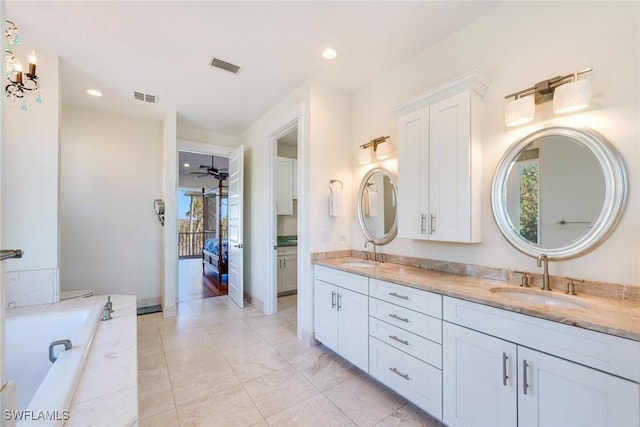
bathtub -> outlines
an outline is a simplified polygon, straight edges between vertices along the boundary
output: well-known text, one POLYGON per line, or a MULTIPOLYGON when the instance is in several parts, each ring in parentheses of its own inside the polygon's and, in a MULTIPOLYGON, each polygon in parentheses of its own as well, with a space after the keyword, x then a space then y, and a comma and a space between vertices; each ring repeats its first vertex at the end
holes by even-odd
POLYGON ((101 314, 101 307, 93 306, 80 309, 72 309, 24 315, 7 316, 5 346, 6 352, 6 380, 16 382, 16 410, 26 410, 19 425, 31 424, 33 419, 38 420, 33 423, 38 426, 51 425, 61 425, 68 414, 68 410, 101 314), (58 359, 52 364, 49 359, 49 344, 55 340, 70 339, 73 347, 65 351, 63 346, 56 346, 54 352, 58 359), (43 420, 43 418, 55 418, 52 420, 43 420))

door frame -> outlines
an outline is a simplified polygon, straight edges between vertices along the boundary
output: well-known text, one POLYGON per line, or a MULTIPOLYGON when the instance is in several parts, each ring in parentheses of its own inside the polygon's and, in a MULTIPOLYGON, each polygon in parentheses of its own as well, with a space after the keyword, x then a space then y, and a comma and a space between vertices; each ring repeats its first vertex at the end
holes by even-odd
MULTIPOLYGON (((268 176, 269 188, 268 195, 269 199, 268 206, 268 224, 270 224, 268 232, 267 241, 273 242, 273 250, 270 250, 267 259, 267 278, 266 291, 264 305, 264 315, 272 315, 278 313, 277 300, 277 271, 276 267, 277 259, 277 226, 276 203, 276 177, 277 155, 277 143, 280 138, 297 128, 297 136, 298 160, 300 160, 300 156, 303 134, 302 115, 300 109, 296 109, 292 114, 288 115, 280 121, 278 126, 271 132, 267 136, 267 140, 269 156, 269 167, 268 176)), ((302 194, 299 177, 302 163, 298 162, 298 177, 296 177, 298 184, 298 207, 301 205, 302 194)), ((300 254, 298 251, 297 264, 298 275, 297 279, 300 284, 301 260, 300 254)), ((297 225, 298 233, 302 228, 300 210, 298 210, 297 225)))
POLYGON ((191 141, 174 138, 175 145, 166 141, 167 137, 165 134, 165 153, 167 157, 173 154, 173 159, 166 159, 165 180, 165 198, 165 224, 163 228, 164 252, 164 288, 162 293, 163 317, 171 317, 176 316, 177 310, 178 276, 177 278, 178 260, 177 240, 178 236, 178 218, 176 206, 178 194, 178 172, 179 164, 178 151, 185 151, 197 152, 205 154, 229 157, 234 148, 229 147, 191 141), (173 241, 176 245, 170 245, 173 241))

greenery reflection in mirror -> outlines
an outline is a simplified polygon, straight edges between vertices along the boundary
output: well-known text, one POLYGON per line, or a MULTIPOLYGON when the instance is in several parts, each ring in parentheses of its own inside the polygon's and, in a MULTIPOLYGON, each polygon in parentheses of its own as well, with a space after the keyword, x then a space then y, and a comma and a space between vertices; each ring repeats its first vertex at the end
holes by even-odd
POLYGON ((358 193, 357 212, 358 210, 358 219, 362 230, 368 240, 372 240, 377 244, 385 244, 393 240, 397 233, 397 198, 396 183, 394 175, 389 171, 381 167, 377 167, 369 171, 363 178, 358 193))
POLYGON ((592 131, 560 127, 554 127, 535 132, 515 144, 507 153, 498 167, 494 181, 492 202, 497 223, 507 240, 524 253, 534 256, 545 254, 557 259, 575 256, 598 244, 612 229, 620 215, 626 196, 626 172, 617 152, 604 138, 592 131))

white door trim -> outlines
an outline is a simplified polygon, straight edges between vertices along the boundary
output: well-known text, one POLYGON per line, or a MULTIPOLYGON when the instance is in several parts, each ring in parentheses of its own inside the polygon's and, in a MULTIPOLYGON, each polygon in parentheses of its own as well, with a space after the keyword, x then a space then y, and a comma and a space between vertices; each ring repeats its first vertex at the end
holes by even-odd
MULTIPOLYGON (((269 250, 267 258, 267 266, 268 278, 266 288, 266 294, 264 304, 264 315, 271 315, 277 313, 277 271, 275 267, 277 259, 277 226, 276 203, 276 178, 277 140, 297 127, 298 131, 298 150, 301 146, 302 134, 302 113, 303 109, 300 105, 282 118, 272 131, 268 133, 267 138, 269 157, 268 179, 269 185, 268 224, 271 224, 268 231, 267 241, 272 242, 273 250, 269 250)), ((301 199, 302 190, 298 185, 298 199, 301 199)), ((298 213, 298 230, 301 230, 300 215, 298 213)), ((298 272, 300 271, 300 256, 297 257, 298 272)), ((298 281, 301 274, 298 273, 298 281)), ((300 175, 300 168, 298 172, 300 175)))

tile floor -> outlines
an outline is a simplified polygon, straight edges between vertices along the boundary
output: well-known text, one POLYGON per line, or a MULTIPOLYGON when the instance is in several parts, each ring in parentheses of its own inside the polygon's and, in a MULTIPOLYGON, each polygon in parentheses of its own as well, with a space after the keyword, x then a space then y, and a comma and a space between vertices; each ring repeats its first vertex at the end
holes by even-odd
POLYGON ((138 377, 140 426, 348 426, 442 426, 436 420, 368 376, 321 345, 309 348, 296 339, 296 295, 279 299, 279 313, 274 316, 265 316, 252 306, 239 310, 228 297, 202 299, 179 304, 178 315, 173 318, 163 318, 161 313, 138 316, 138 377))

